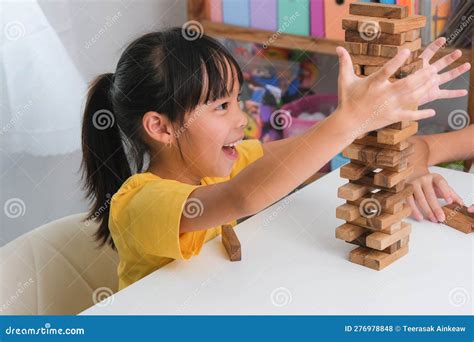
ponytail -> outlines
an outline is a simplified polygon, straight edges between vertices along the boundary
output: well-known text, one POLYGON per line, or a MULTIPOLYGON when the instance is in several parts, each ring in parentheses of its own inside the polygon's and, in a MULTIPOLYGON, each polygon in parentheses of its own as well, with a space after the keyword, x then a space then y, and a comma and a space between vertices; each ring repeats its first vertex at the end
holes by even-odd
POLYGON ((114 74, 108 73, 97 77, 90 87, 84 112, 82 128, 82 146, 83 156, 81 168, 84 186, 87 196, 92 202, 92 206, 86 220, 95 220, 99 221, 99 227, 95 234, 96 239, 102 247, 106 243, 115 248, 108 225, 111 198, 127 178, 131 176, 131 169, 126 155, 119 128, 110 98, 111 88, 113 86, 114 74))

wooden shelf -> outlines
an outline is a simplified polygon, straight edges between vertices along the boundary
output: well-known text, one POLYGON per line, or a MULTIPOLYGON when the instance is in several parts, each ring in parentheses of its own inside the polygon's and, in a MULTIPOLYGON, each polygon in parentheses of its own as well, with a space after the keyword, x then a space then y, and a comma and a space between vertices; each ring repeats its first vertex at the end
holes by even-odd
MULTIPOLYGON (((302 36, 268 31, 252 28, 241 27, 220 23, 216 23, 202 18, 200 21, 203 27, 204 33, 211 36, 231 39, 248 42, 256 43, 269 46, 325 54, 335 55, 336 46, 342 46, 344 42, 326 39, 321 39, 309 36, 302 36)), ((467 62, 471 62, 472 58, 470 49, 461 49, 463 56, 453 64, 458 65, 467 62)), ((435 60, 455 50, 450 48, 445 48, 435 55, 435 60)))

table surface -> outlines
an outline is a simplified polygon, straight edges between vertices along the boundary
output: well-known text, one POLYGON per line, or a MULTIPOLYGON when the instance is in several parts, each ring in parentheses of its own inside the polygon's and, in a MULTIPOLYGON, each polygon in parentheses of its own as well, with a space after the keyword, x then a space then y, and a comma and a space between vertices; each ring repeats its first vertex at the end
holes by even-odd
MULTIPOLYGON (((368 315, 420 315, 473 315, 473 268, 474 234, 466 234, 441 224, 408 220, 412 225, 409 253, 382 271, 377 271, 349 262, 348 254, 355 246, 335 238, 335 228, 344 222, 335 218, 335 208, 344 202, 336 196, 338 187, 345 183, 336 170, 238 225, 236 230, 242 246, 242 262, 230 262, 219 237, 207 243, 199 255, 188 261, 175 261, 126 288, 104 302, 97 304, 81 313, 87 315, 188 315, 239 314, 368 315)), ((467 203, 472 203, 474 191, 474 175, 435 167, 431 171, 442 174, 467 203)))

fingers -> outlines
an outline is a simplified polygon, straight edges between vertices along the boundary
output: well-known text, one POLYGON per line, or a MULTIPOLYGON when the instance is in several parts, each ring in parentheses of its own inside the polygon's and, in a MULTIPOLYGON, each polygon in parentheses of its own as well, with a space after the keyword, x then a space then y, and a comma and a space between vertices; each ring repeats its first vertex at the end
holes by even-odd
POLYGON ((417 111, 409 110, 404 110, 400 111, 398 115, 399 119, 398 121, 415 121, 424 119, 432 117, 436 115, 436 112, 432 109, 425 109, 423 110, 415 110, 417 111))
POLYGON ((467 95, 468 94, 467 90, 463 89, 451 90, 444 89, 440 91, 438 97, 437 95, 437 99, 446 99, 463 97, 467 95))
POLYGON ((339 76, 341 80, 346 80, 354 76, 354 73, 352 61, 349 54, 345 48, 341 47, 337 47, 336 50, 337 54, 339 58, 339 76))
POLYGON ((431 59, 440 48, 446 43, 446 39, 444 37, 440 37, 430 44, 423 52, 419 57, 426 61, 424 62, 429 62, 431 59))
POLYGON ((456 50, 441 58, 431 65, 437 69, 438 73, 439 72, 444 69, 462 56, 462 54, 461 50, 456 50))
POLYGON ((441 85, 452 80, 457 78, 458 77, 462 74, 470 70, 471 66, 471 64, 469 63, 465 63, 455 68, 441 74, 440 74, 439 78, 440 82, 439 84, 441 85))
POLYGON ((433 222, 441 222, 445 220, 445 216, 443 210, 442 210, 437 197, 433 188, 433 185, 430 181, 429 183, 425 183, 423 186, 423 191, 426 199, 431 210, 435 217, 433 218, 436 220, 429 219, 433 222))
POLYGON ((419 185, 415 185, 414 188, 414 197, 418 206, 426 217, 432 222, 436 222, 436 220, 435 216, 430 207, 425 196, 425 194, 421 186, 419 185))
POLYGON ((409 204, 412 209, 412 211, 411 216, 415 219, 419 221, 420 221, 423 219, 423 215, 422 214, 418 208, 414 199, 413 195, 409 195, 411 196, 407 198, 408 205, 409 204))
POLYGON ((406 61, 410 54, 410 50, 406 49, 401 49, 396 56, 389 61, 379 70, 373 74, 373 79, 380 81, 385 81, 393 75, 406 61))
POLYGON ((463 205, 463 201, 461 197, 451 188, 447 182, 442 176, 438 174, 434 174, 433 177, 433 182, 436 188, 437 192, 441 193, 441 197, 449 204, 455 202, 461 205, 463 205))

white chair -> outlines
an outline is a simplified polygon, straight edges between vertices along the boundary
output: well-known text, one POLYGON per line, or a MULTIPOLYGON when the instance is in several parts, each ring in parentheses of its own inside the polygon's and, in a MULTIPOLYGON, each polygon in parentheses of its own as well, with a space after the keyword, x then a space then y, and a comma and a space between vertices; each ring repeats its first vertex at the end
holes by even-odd
POLYGON ((99 247, 93 236, 97 226, 96 222, 89 221, 83 222, 85 213, 70 216, 51 222, 17 238, 0 249, 0 315, 54 315, 77 314, 117 291, 118 285, 117 269, 118 259, 117 253, 107 246, 99 247))

